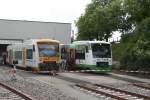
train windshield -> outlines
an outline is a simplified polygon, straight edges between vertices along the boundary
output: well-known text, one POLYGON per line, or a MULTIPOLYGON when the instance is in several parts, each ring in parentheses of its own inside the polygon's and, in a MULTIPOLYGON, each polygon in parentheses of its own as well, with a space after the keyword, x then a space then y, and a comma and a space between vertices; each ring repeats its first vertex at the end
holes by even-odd
POLYGON ((59 56, 59 44, 56 44, 52 43, 54 44, 50 43, 38 43, 39 56, 59 56))
POLYGON ((92 45, 91 43, 93 55, 94 58, 111 58, 111 51, 110 44, 94 43, 92 45))

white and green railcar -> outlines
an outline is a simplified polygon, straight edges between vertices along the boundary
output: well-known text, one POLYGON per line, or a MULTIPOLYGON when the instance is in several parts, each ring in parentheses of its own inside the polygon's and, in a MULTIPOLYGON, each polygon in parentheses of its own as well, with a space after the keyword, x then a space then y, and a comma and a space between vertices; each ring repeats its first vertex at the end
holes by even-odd
POLYGON ((111 69, 112 61, 112 55, 111 44, 109 42, 99 41, 77 41, 73 42, 70 46, 70 47, 75 49, 75 62, 77 67, 83 69, 96 69, 94 70, 100 69, 105 70, 109 70, 111 69))

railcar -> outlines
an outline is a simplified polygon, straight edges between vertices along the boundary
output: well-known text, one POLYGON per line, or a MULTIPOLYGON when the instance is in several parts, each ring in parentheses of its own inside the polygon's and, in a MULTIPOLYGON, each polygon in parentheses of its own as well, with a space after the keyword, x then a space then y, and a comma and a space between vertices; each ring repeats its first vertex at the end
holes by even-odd
POLYGON ((67 63, 67 59, 69 52, 68 53, 69 47, 69 45, 61 44, 60 45, 60 49, 61 55, 60 68, 61 71, 66 70, 67 70, 67 66, 68 68, 67 63))
POLYGON ((41 71, 57 71, 59 68, 60 59, 60 55, 59 46, 60 42, 56 40, 46 39, 32 39, 30 40, 26 40, 25 42, 8 46, 7 49, 7 63, 11 65, 13 65, 13 62, 17 62, 16 65, 17 66, 21 68, 38 72, 41 71))
POLYGON ((70 46, 70 48, 76 49, 75 50, 75 63, 77 68, 82 69, 100 70, 105 70, 110 71, 112 63, 112 55, 111 44, 109 42, 99 41, 77 41, 73 42, 70 46))
POLYGON ((70 70, 68 71, 75 70, 75 51, 74 53, 75 49, 71 48, 70 47, 71 44, 61 44, 60 47, 61 56, 61 60, 60 69, 65 70, 70 70))

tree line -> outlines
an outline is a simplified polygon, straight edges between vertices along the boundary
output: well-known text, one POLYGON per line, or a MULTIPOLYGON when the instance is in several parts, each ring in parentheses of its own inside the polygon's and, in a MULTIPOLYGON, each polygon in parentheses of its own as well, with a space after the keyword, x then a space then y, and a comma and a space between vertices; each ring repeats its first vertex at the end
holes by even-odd
POLYGON ((118 31, 122 34, 120 44, 114 46, 113 49, 115 55, 112 55, 118 60, 121 62, 121 68, 126 69, 136 70, 140 69, 145 70, 150 69, 150 10, 150 0, 91 0, 93 1, 89 4, 87 6, 84 14, 82 14, 76 22, 76 25, 78 29, 77 38, 77 40, 92 40, 94 39, 99 40, 103 40, 108 41, 108 39, 112 36, 113 32, 118 31))

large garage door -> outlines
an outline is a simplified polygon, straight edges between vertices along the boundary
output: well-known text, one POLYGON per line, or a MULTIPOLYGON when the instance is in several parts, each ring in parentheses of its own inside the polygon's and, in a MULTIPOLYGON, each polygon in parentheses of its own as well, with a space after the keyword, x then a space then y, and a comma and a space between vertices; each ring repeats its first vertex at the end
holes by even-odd
POLYGON ((6 51, 6 46, 7 48, 8 44, 0 44, 0 56, 2 56, 2 53, 6 51))
POLYGON ((6 52, 7 46, 11 44, 20 43, 22 43, 22 40, 12 40, 0 39, 0 65, 2 62, 2 53, 5 52, 6 52))

